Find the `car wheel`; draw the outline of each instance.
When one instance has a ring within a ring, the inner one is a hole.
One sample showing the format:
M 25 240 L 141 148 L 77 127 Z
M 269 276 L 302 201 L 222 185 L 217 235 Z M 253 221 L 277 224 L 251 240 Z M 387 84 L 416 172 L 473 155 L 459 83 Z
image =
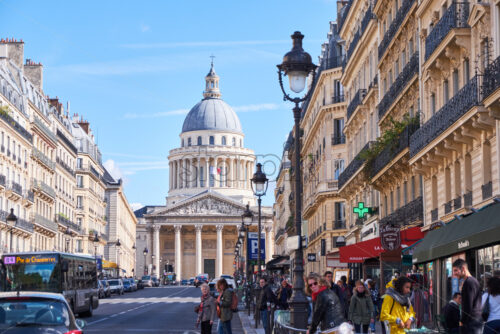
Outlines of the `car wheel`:
M 88 311 L 87 311 L 83 313 L 82 312 L 82 316 L 87 317 L 92 317 L 93 313 L 93 299 L 91 298 L 89 302 L 89 306 Z

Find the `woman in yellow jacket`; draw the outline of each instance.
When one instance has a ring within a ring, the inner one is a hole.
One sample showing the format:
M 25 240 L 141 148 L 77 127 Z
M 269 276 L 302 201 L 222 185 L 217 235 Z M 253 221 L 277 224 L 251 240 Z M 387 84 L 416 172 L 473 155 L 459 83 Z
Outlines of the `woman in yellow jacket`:
M 404 333 L 404 329 L 410 329 L 413 322 L 415 322 L 415 314 L 410 301 L 409 295 L 411 291 L 411 280 L 408 278 L 403 276 L 392 282 L 395 287 L 389 287 L 386 291 L 383 302 L 380 315 L 380 322 L 388 321 L 389 323 L 391 334 L 399 334 Z

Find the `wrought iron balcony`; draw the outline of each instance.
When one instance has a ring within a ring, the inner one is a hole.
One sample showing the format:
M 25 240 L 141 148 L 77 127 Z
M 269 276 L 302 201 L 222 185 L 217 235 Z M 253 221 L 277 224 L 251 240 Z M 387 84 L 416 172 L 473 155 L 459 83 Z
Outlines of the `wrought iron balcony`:
M 345 135 L 332 135 L 331 143 L 332 145 L 336 145 L 345 144 Z
M 346 229 L 346 220 L 344 219 L 340 220 L 335 220 L 334 223 L 334 228 L 335 230 L 342 229 Z
M 409 61 L 405 66 L 394 82 L 391 86 L 389 90 L 384 96 L 378 106 L 379 119 L 382 119 L 391 106 L 398 97 L 404 90 L 411 80 L 418 74 L 419 66 L 419 56 L 418 51 L 412 55 Z
M 29 201 L 33 203 L 34 203 L 34 192 L 30 190 L 24 190 L 23 195 L 23 197 L 27 199 Z
M 36 224 L 37 224 L 45 228 L 56 232 L 58 231 L 58 227 L 56 223 L 51 220 L 44 217 L 38 214 L 35 214 L 34 220 Z
M 74 177 L 75 175 L 75 171 L 61 159 L 58 157 L 56 157 L 56 162 L 64 169 Z
M 42 152 L 37 149 L 38 148 L 33 147 L 32 150 L 32 156 L 39 160 L 49 168 L 49 169 L 54 170 L 55 168 L 55 162 L 51 160 Z
M 461 208 L 462 206 L 462 199 L 460 196 L 458 197 L 453 200 L 453 204 L 454 210 L 457 210 Z
M 452 98 L 433 116 L 413 134 L 410 143 L 410 156 L 414 156 L 439 135 L 442 133 L 454 123 L 469 110 L 478 104 L 478 83 L 477 76 L 475 76 Z
M 275 241 L 276 241 L 282 236 L 285 234 L 285 230 L 284 228 L 280 228 L 280 230 L 279 228 L 275 236 Z
M 338 32 L 340 32 L 345 21 L 348 15 L 349 11 L 351 7 L 354 2 L 354 0 L 351 0 L 343 7 L 341 15 L 339 15 L 337 22 L 337 26 Z
M 365 13 L 365 14 L 362 20 L 361 25 L 357 32 L 355 34 L 351 42 L 347 51 L 347 60 L 349 61 L 360 39 L 363 35 L 370 21 L 376 17 L 373 13 L 370 5 Z
M 453 2 L 426 38 L 425 43 L 425 59 L 427 60 L 451 30 L 457 28 L 466 28 L 470 26 L 467 23 L 469 16 L 469 2 Z
M 404 0 L 396 15 L 394 19 L 386 32 L 382 41 L 378 47 L 378 59 L 381 59 L 390 43 L 394 38 L 396 33 L 400 27 L 416 0 Z
M 34 124 L 48 137 L 54 142 L 57 142 L 57 138 L 55 134 L 37 117 L 35 115 L 34 120 Z
M 16 227 L 20 228 L 26 231 L 31 233 L 34 231 L 34 227 L 32 222 L 26 220 L 21 218 L 18 218 Z
M 484 200 L 489 198 L 492 197 L 492 181 L 491 181 L 483 185 L 482 186 L 482 199 Z
M 20 196 L 22 196 L 22 186 L 19 184 L 13 181 L 12 181 L 10 182 L 9 183 L 9 188 L 14 192 Z
M 453 200 L 448 202 L 444 204 L 444 209 L 445 215 L 451 213 L 452 209 Z
M 342 93 L 341 95 L 334 95 L 332 98 L 332 102 L 333 104 L 338 103 L 346 102 L 345 101 L 345 97 Z
M 81 227 L 77 224 L 73 222 L 67 218 L 60 214 L 56 214 L 56 218 L 57 222 L 62 224 L 77 232 L 79 232 L 81 231 Z
M 349 104 L 347 108 L 347 119 L 351 119 L 350 118 L 356 109 L 362 102 L 365 96 L 366 96 L 367 90 L 365 89 L 359 89 L 355 94 L 353 98 Z
M 341 189 L 348 180 L 361 168 L 364 163 L 365 160 L 361 159 L 360 156 L 361 152 L 362 152 L 367 149 L 371 146 L 373 142 L 368 142 L 361 150 L 345 169 L 339 176 L 338 181 L 338 188 Z
M 434 209 L 431 212 L 431 221 L 433 222 L 438 220 L 438 208 Z
M 31 143 L 32 143 L 32 135 L 6 112 L 2 111 L 0 111 L 0 118 L 7 122 L 16 132 L 17 132 Z
M 56 197 L 56 194 L 53 188 L 48 185 L 42 181 L 41 181 L 34 179 L 33 180 L 33 187 L 41 191 L 54 198 Z
M 467 192 L 469 193 L 464 194 L 464 206 L 467 207 L 472 207 L 472 191 Z
M 486 98 L 494 92 L 494 91 L 500 87 L 500 56 L 493 61 L 493 62 L 489 64 L 485 70 L 483 77 L 483 81 L 481 87 L 481 96 L 483 99 Z
M 407 225 L 414 223 L 418 221 L 423 221 L 423 201 L 422 197 L 418 197 L 412 201 L 394 211 L 394 212 L 388 215 L 380 220 L 380 225 L 391 224 L 398 225 L 402 226 Z
M 76 146 L 61 132 L 58 128 L 56 132 L 57 137 L 61 139 L 74 153 L 76 153 L 78 152 Z
M 406 148 L 410 146 L 410 139 L 413 133 L 419 128 L 419 124 L 417 123 L 415 124 L 411 124 L 406 127 L 400 135 L 398 141 L 384 148 L 380 153 L 374 160 L 371 170 L 371 175 L 372 177 L 376 175 L 400 153 Z

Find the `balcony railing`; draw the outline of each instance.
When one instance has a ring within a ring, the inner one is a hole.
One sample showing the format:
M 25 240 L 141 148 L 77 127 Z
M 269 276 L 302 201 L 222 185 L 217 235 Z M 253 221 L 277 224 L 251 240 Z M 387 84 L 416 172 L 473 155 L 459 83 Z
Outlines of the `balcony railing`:
M 472 207 L 472 191 L 469 192 L 465 194 L 464 195 L 464 206 L 467 207 Z
M 10 181 L 9 184 L 9 188 L 14 192 L 20 196 L 22 196 L 23 191 L 22 190 L 22 186 L 19 184 L 13 181 Z
M 44 192 L 48 195 L 54 198 L 56 197 L 56 194 L 53 188 L 48 185 L 42 181 L 41 181 L 34 179 L 33 180 L 33 187 Z
M 33 203 L 34 203 L 34 192 L 30 190 L 24 190 L 23 193 L 23 197 L 25 198 L 29 201 Z
M 4 186 L 5 188 L 6 184 L 6 176 L 4 175 L 0 175 L 0 185 Z
M 353 98 L 349 104 L 347 108 L 347 119 L 351 119 L 350 118 L 356 109 L 362 102 L 367 93 L 366 89 L 359 89 L 355 94 Z
M 58 157 L 56 157 L 56 162 L 64 169 L 74 177 L 75 175 L 75 171 L 61 159 Z
M 280 228 L 280 230 L 279 228 L 275 236 L 275 241 L 277 241 L 280 237 L 284 235 L 285 231 L 285 229 L 284 228 Z
M 31 222 L 21 218 L 18 218 L 16 227 L 20 228 L 31 233 L 34 231 L 34 228 L 32 223 Z
M 368 142 L 361 150 L 356 156 L 349 164 L 343 172 L 339 175 L 338 182 L 338 188 L 341 189 L 346 182 L 360 169 L 363 164 L 364 164 L 365 160 L 361 159 L 360 156 L 361 152 L 362 152 L 366 149 L 367 149 L 371 146 L 373 142 Z
M 55 162 L 51 160 L 42 152 L 37 149 L 38 148 L 33 147 L 32 150 L 32 154 L 35 158 L 39 160 L 48 167 L 53 170 L 55 169 Z
M 0 111 L 0 118 L 7 122 L 12 128 L 31 143 L 32 143 L 32 135 L 23 127 L 9 115 L 8 114 L 8 113 L 4 111 Z
M 426 38 L 425 43 L 425 59 L 427 60 L 451 30 L 457 28 L 465 28 L 469 27 L 467 22 L 469 17 L 469 2 L 453 2 Z
M 53 221 L 42 216 L 38 214 L 35 214 L 35 223 L 47 229 L 57 232 L 58 230 L 58 225 L 54 222 Z
M 342 15 L 339 15 L 337 22 L 337 26 L 338 32 L 340 32 L 345 21 L 348 15 L 350 9 L 354 1 L 355 0 L 350 0 L 349 3 L 346 4 L 342 10 L 343 10 Z
M 461 208 L 462 206 L 462 199 L 460 196 L 458 197 L 453 200 L 453 204 L 454 210 L 457 210 Z
M 482 186 L 482 199 L 484 200 L 489 198 L 492 197 L 492 181 L 491 181 L 483 185 Z
M 77 224 L 65 217 L 60 214 L 56 214 L 56 219 L 58 223 L 60 223 L 73 230 L 76 231 L 80 232 L 81 231 L 81 227 Z
M 481 85 L 481 96 L 483 99 L 487 97 L 500 87 L 500 56 L 493 61 L 493 62 L 488 65 L 483 76 L 483 81 Z
M 417 221 L 423 221 L 423 201 L 422 197 L 418 197 L 412 201 L 394 211 L 394 212 L 388 215 L 380 220 L 380 225 L 388 224 L 401 225 L 399 226 L 408 225 Z
M 474 77 L 451 99 L 433 116 L 415 132 L 412 136 L 410 144 L 410 156 L 414 156 L 434 139 L 448 128 L 470 109 L 478 104 L 478 84 L 477 77 Z
M 345 135 L 332 135 L 331 143 L 332 145 L 336 145 L 345 144 Z
M 445 215 L 450 214 L 452 210 L 452 206 L 453 202 L 451 201 L 448 202 L 444 204 L 444 209 Z
M 338 94 L 340 95 L 333 95 L 332 99 L 332 103 L 334 104 L 336 103 L 340 103 L 345 102 L 345 96 L 342 94 Z
M 61 139 L 75 154 L 78 152 L 76 146 L 61 132 L 58 128 L 56 132 L 57 137 Z
M 334 228 L 335 230 L 342 229 L 346 229 L 346 220 L 344 219 L 340 220 L 335 220 L 334 223 Z
M 384 96 L 378 106 L 379 119 L 382 119 L 390 107 L 413 78 L 418 74 L 419 66 L 419 56 L 418 51 L 412 55 L 409 61 L 405 66 L 394 82 L 391 86 L 389 90 Z
M 417 123 L 415 124 L 411 124 L 406 127 L 400 135 L 398 141 L 384 148 L 377 156 L 374 160 L 371 170 L 371 175 L 372 177 L 376 175 L 400 153 L 406 148 L 410 146 L 410 139 L 413 133 L 419 128 L 419 124 Z
M 34 123 L 37 127 L 41 129 L 44 134 L 48 137 L 54 142 L 57 142 L 57 138 L 55 134 L 37 117 L 35 115 L 34 119 Z
M 431 212 L 431 221 L 434 222 L 438 220 L 438 208 L 434 209 Z
M 347 51 L 347 60 L 349 61 L 356 47 L 364 33 L 371 19 L 375 18 L 375 16 L 372 11 L 372 7 L 368 7 L 367 11 L 366 11 L 361 23 L 361 25 L 357 32 L 355 34 L 351 42 Z
M 381 59 L 390 43 L 394 38 L 396 33 L 400 28 L 402 23 L 406 17 L 409 11 L 413 5 L 417 0 L 404 0 L 396 15 L 394 19 L 386 32 L 382 41 L 378 47 L 378 59 Z

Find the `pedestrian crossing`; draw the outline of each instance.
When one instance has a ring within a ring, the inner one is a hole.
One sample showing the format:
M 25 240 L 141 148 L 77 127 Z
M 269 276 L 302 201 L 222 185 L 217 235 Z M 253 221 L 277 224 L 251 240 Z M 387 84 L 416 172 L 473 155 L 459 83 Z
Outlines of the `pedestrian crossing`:
M 140 304 L 149 303 L 199 303 L 200 299 L 199 297 L 142 297 L 140 298 L 126 298 L 106 299 L 102 299 L 98 302 L 101 304 L 129 304 L 136 303 Z

